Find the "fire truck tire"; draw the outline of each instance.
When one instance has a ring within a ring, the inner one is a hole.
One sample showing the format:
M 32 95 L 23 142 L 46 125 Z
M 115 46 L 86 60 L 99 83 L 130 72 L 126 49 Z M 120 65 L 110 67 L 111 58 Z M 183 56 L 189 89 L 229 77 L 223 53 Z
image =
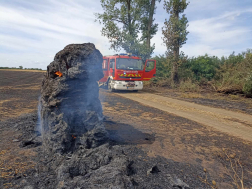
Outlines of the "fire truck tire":
M 116 90 L 112 88 L 111 84 L 111 80 L 109 80 L 108 83 L 108 88 L 109 92 L 114 92 Z

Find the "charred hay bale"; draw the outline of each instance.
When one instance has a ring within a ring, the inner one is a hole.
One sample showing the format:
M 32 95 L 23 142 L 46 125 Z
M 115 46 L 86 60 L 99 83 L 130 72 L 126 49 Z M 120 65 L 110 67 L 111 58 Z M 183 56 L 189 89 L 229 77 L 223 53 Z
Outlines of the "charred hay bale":
M 103 77 L 102 66 L 103 57 L 101 53 L 97 50 L 93 44 L 89 43 L 85 43 L 83 44 L 72 44 L 67 46 L 62 50 L 56 54 L 53 62 L 48 65 L 46 74 L 42 82 L 40 105 L 40 111 L 42 131 L 43 141 L 46 150 L 50 152 L 58 152 L 63 153 L 71 151 L 75 149 L 80 145 L 89 148 L 95 147 L 103 143 L 107 140 L 107 133 L 102 122 L 102 107 L 99 98 L 99 90 L 97 81 Z

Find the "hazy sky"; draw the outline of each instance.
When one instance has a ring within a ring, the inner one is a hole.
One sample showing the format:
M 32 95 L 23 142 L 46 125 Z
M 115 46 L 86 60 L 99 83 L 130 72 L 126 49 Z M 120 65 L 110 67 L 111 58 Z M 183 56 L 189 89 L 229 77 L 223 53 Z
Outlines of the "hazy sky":
M 100 32 L 102 27 L 98 22 L 94 22 L 95 18 L 93 13 L 103 12 L 99 0 L 4 0 L 0 0 L 0 66 L 17 67 L 21 65 L 27 68 L 45 68 L 53 59 L 55 54 L 69 44 L 74 43 L 84 43 L 89 42 L 94 43 L 103 55 L 115 54 L 114 50 L 109 50 L 110 45 L 105 37 L 102 37 Z M 188 40 L 182 49 L 187 55 L 192 56 L 204 55 L 205 53 L 218 56 L 227 56 L 234 51 L 237 53 L 244 51 L 248 48 L 252 48 L 252 0 L 190 0 L 190 3 L 185 13 L 189 21 L 189 31 Z M 151 43 L 155 43 L 154 55 L 165 54 L 166 48 L 162 42 L 162 28 L 164 20 L 170 16 L 163 10 L 163 1 L 157 5 L 155 17 L 155 22 L 159 24 L 159 30 L 156 36 L 152 39 Z

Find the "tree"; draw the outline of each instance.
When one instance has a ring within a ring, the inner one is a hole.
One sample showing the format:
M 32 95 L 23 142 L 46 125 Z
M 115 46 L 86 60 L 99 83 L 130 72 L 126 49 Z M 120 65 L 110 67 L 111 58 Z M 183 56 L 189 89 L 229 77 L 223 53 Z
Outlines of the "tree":
M 154 24 L 154 19 L 153 17 L 155 13 L 156 5 L 156 1 L 160 2 L 162 0 L 144 0 L 141 4 L 142 4 L 143 9 L 142 22 L 141 27 L 142 35 L 142 39 L 147 42 L 146 43 L 147 49 L 149 49 L 151 55 L 151 51 L 152 53 L 155 47 L 153 46 L 155 45 L 151 46 L 151 40 L 156 33 L 158 29 L 158 24 Z
M 19 66 L 19 69 L 23 69 L 23 66 Z
M 150 41 L 153 36 L 157 31 L 157 24 L 153 24 L 153 17 L 155 9 L 155 2 L 158 0 L 101 0 L 101 5 L 105 13 L 99 14 L 95 14 L 98 21 L 103 24 L 102 35 L 108 38 L 111 45 L 111 49 L 118 51 L 122 48 L 128 53 L 132 53 L 144 57 L 143 59 L 150 57 L 154 49 L 154 45 L 151 46 Z M 142 36 L 139 36 L 139 33 L 142 33 Z
M 167 48 L 167 55 L 168 55 L 172 56 L 173 60 L 172 77 L 172 79 L 175 84 L 179 82 L 178 72 L 179 58 L 180 54 L 179 50 L 182 46 L 182 45 L 186 43 L 188 33 L 189 33 L 186 29 L 188 26 L 188 21 L 184 13 L 181 18 L 180 16 L 179 18 L 179 14 L 183 13 L 189 3 L 186 2 L 186 0 L 165 0 L 164 4 L 164 8 L 170 16 L 169 21 L 165 20 L 164 25 L 162 29 L 163 36 L 163 40 Z

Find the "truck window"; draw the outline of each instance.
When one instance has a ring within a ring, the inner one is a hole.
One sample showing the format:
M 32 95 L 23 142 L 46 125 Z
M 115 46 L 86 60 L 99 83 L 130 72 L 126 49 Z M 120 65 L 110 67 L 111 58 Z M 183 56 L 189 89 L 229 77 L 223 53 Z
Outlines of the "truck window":
M 148 61 L 146 65 L 145 71 L 147 72 L 153 70 L 154 68 L 154 63 L 155 65 L 154 61 Z
M 108 66 L 106 58 L 105 60 L 103 60 L 102 68 L 103 70 L 107 70 Z
M 143 70 L 144 66 L 142 60 L 140 59 L 124 58 L 117 58 L 116 64 L 116 68 L 118 69 L 129 70 Z
M 110 59 L 110 68 L 114 69 L 115 67 L 115 59 Z

